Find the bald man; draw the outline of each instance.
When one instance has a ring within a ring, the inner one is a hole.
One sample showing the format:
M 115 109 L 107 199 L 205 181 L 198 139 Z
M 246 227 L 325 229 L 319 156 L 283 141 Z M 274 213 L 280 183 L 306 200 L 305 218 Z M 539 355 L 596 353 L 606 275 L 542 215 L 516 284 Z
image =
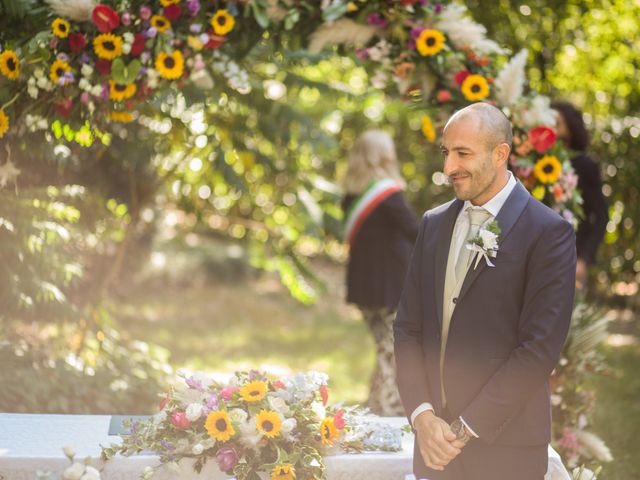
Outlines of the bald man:
M 455 113 L 445 126 L 443 138 L 444 171 L 453 187 L 456 199 L 427 212 L 422 221 L 394 325 L 394 338 L 398 385 L 404 407 L 415 433 L 414 472 L 418 479 L 443 480 L 542 480 L 547 470 L 551 420 L 548 378 L 556 364 L 569 328 L 574 294 L 576 254 L 572 225 L 531 196 L 507 168 L 512 138 L 512 125 L 500 109 L 485 103 L 475 103 Z M 500 230 L 495 258 L 469 249 L 481 235 L 486 238 L 496 223 Z

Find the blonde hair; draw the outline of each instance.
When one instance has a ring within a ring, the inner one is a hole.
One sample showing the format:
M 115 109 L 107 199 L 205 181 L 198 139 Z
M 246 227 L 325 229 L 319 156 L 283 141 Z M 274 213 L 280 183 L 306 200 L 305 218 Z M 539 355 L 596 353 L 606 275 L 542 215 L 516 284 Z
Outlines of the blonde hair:
M 372 181 L 387 178 L 393 179 L 403 188 L 407 185 L 400 173 L 393 139 L 387 132 L 380 130 L 368 130 L 359 136 L 349 153 L 347 171 L 342 183 L 345 193 L 355 195 L 362 193 Z

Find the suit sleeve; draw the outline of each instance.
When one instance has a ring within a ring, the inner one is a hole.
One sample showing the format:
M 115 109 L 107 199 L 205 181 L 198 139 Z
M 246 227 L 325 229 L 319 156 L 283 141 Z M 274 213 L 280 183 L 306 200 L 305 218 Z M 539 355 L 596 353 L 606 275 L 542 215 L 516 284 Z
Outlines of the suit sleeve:
M 571 319 L 575 287 L 575 269 L 576 261 L 575 234 L 569 223 L 560 220 L 550 224 L 540 236 L 532 250 L 526 266 L 527 270 L 523 306 L 518 323 L 519 346 L 512 351 L 508 359 L 493 375 L 470 404 L 460 413 L 480 437 L 491 443 L 497 438 L 501 430 L 508 422 L 526 403 L 530 396 L 547 381 L 559 358 L 567 335 Z
M 408 416 L 421 404 L 425 402 L 431 402 L 431 396 L 428 389 L 422 343 L 422 329 L 423 307 L 421 302 L 424 297 L 421 287 L 421 268 L 423 244 L 428 215 L 427 213 L 423 219 L 416 241 L 402 292 L 397 315 L 393 325 L 395 354 L 398 386 L 400 395 L 405 411 Z
M 420 224 L 419 220 L 407 202 L 402 192 L 396 192 L 380 205 L 381 210 L 389 223 L 404 235 L 410 242 L 414 242 L 417 236 Z

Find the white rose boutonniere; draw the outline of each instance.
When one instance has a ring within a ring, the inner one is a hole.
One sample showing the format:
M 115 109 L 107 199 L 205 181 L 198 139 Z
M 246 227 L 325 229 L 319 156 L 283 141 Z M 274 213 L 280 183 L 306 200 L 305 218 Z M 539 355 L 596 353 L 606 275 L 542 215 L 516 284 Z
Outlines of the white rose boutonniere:
M 496 266 L 489 260 L 496 257 L 499 249 L 498 241 L 501 230 L 496 220 L 493 220 L 489 223 L 480 229 L 477 236 L 472 239 L 467 243 L 466 248 L 475 253 L 474 271 L 476 269 L 481 259 L 484 258 L 488 266 L 492 267 Z

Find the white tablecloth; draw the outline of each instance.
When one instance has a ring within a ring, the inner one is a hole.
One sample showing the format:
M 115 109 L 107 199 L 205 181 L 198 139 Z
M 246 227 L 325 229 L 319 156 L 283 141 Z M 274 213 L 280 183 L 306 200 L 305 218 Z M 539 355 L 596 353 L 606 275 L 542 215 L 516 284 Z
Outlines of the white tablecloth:
M 110 416 L 105 415 L 0 414 L 0 477 L 4 480 L 35 480 L 37 470 L 52 472 L 55 479 L 71 464 L 64 455 L 62 447 L 67 444 L 73 445 L 77 453 L 76 460 L 82 460 L 88 455 L 94 459 L 93 466 L 101 470 L 103 480 L 126 480 L 138 478 L 144 467 L 158 465 L 158 458 L 154 455 L 140 455 L 133 457 L 118 457 L 104 464 L 99 461 L 100 445 L 107 446 L 113 443 L 119 443 L 119 436 L 108 436 Z M 412 471 L 413 435 L 404 435 L 402 452 L 368 452 L 360 454 L 344 454 L 326 457 L 327 480 L 401 480 Z M 194 479 L 223 480 L 229 478 L 218 470 L 214 460 L 207 463 L 200 477 L 193 472 L 191 460 L 181 463 L 181 470 L 178 474 L 163 468 L 153 478 L 158 480 L 179 479 Z M 569 475 L 559 476 L 562 472 L 566 473 L 559 458 L 550 457 L 550 471 L 553 475 L 548 474 L 545 480 L 567 480 Z M 385 421 L 397 426 L 406 424 L 405 417 L 386 417 Z

